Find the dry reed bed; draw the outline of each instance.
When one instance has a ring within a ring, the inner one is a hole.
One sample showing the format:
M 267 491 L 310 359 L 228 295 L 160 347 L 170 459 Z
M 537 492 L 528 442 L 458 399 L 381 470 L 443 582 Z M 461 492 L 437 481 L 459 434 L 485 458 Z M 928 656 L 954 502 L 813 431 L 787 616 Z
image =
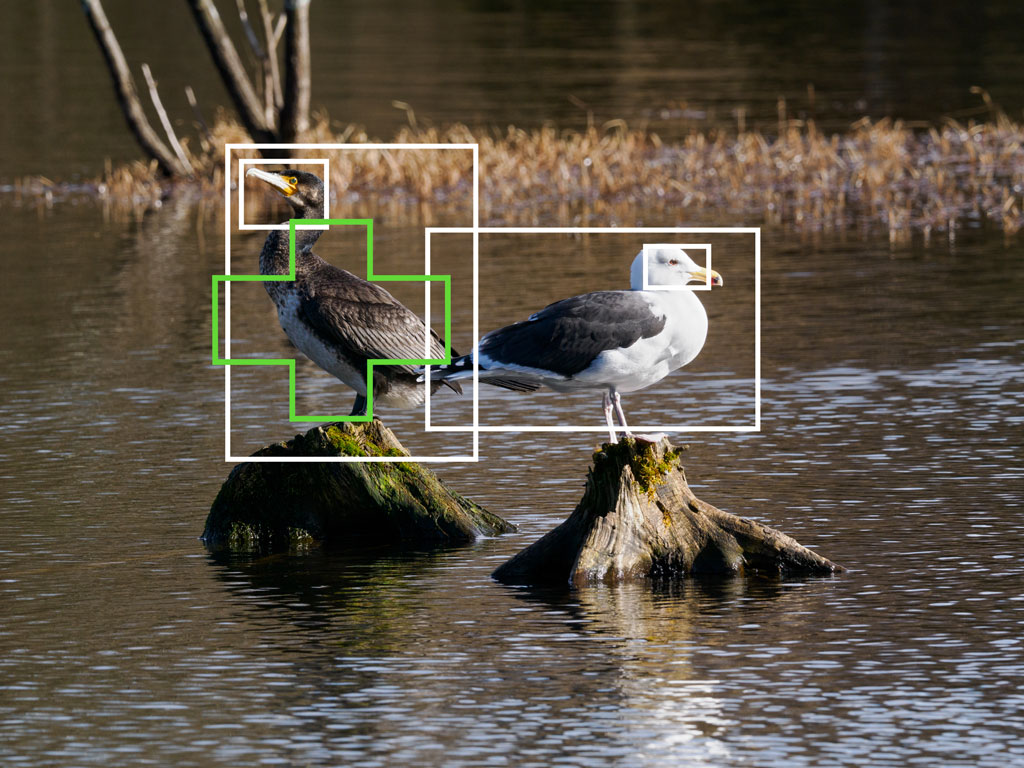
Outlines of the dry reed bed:
M 462 125 L 441 128 L 405 128 L 393 139 L 397 143 L 479 143 L 482 220 L 488 223 L 601 223 L 611 216 L 641 218 L 649 210 L 666 211 L 681 224 L 703 211 L 806 229 L 832 229 L 863 223 L 882 225 L 896 238 L 914 232 L 951 231 L 970 222 L 987 222 L 1012 235 L 1024 226 L 1024 126 L 1001 114 L 986 122 L 962 124 L 950 120 L 928 129 L 913 129 L 898 121 L 862 119 L 843 134 L 824 135 L 812 122 L 791 121 L 781 124 L 777 138 L 757 132 L 694 131 L 679 143 L 665 144 L 653 133 L 629 129 L 621 120 L 577 132 L 546 127 L 529 131 L 510 127 L 506 132 L 474 132 Z M 439 201 L 466 204 L 470 198 L 471 156 L 470 152 L 396 152 L 368 150 L 330 152 L 332 190 L 340 200 L 382 196 L 406 202 Z M 136 206 L 150 204 L 168 192 L 152 165 L 136 164 L 108 169 L 95 188 L 102 197 Z M 201 179 L 192 187 L 203 194 L 223 194 L 223 153 L 215 149 L 192 155 Z M 324 143 L 365 143 L 371 139 L 354 126 L 337 134 L 323 118 L 305 140 Z M 249 140 L 237 123 L 219 120 L 208 147 Z M 28 179 L 17 192 L 47 191 L 46 184 Z

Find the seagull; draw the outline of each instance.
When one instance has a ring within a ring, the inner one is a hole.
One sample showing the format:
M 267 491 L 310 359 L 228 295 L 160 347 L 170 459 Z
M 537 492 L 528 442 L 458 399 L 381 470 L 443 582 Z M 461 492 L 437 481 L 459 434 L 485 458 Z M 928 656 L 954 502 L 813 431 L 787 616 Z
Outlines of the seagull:
M 628 428 L 619 393 L 644 389 L 695 359 L 705 344 L 708 327 L 707 312 L 693 290 L 657 290 L 655 286 L 681 286 L 698 279 L 716 287 L 724 285 L 721 274 L 698 266 L 679 245 L 648 248 L 648 290 L 644 289 L 644 251 L 636 256 L 631 265 L 631 290 L 593 292 L 557 301 L 524 320 L 491 332 L 481 338 L 473 353 L 453 359 L 452 363 L 432 370 L 431 379 L 452 382 L 472 377 L 474 360 L 478 363 L 480 381 L 513 390 L 533 391 L 545 385 L 554 391 L 601 390 L 604 417 L 613 443 L 618 440 L 612 416 L 613 408 L 625 437 L 656 441 L 660 436 L 635 436 Z
M 356 398 L 350 415 L 365 415 L 367 408 L 366 362 L 371 358 L 406 359 L 424 356 L 425 325 L 421 319 L 381 287 L 324 261 L 311 250 L 323 230 L 296 230 L 295 281 L 265 281 L 264 286 L 277 308 L 279 321 L 289 340 L 317 365 L 356 391 Z M 250 168 L 244 176 L 266 182 L 279 192 L 293 209 L 295 219 L 321 219 L 324 213 L 324 185 L 317 175 L 293 169 L 272 171 Z M 373 378 L 373 403 L 413 409 L 425 400 L 425 387 L 417 382 L 417 367 L 409 365 L 376 366 Z M 289 273 L 289 239 L 287 230 L 272 230 L 265 241 L 259 261 L 261 275 L 284 275 Z M 430 358 L 445 357 L 444 341 L 431 329 Z M 443 384 L 461 393 L 458 382 L 439 382 L 432 384 L 432 392 Z

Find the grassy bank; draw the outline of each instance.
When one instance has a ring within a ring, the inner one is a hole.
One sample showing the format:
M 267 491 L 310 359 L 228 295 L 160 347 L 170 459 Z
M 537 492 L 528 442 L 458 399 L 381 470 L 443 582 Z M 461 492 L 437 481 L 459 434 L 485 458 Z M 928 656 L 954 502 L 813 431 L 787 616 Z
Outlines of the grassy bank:
M 683 224 L 720 215 L 749 224 L 781 224 L 804 230 L 829 230 L 868 225 L 885 227 L 895 239 L 917 231 L 928 235 L 982 222 L 1014 235 L 1024 224 L 1024 125 L 999 113 L 984 122 L 961 123 L 951 120 L 933 126 L 912 128 L 896 120 L 860 120 L 843 133 L 824 134 L 810 121 L 780 121 L 777 135 L 749 131 L 697 130 L 678 143 L 663 143 L 657 135 L 615 121 L 581 131 L 560 131 L 552 126 L 531 130 L 474 131 L 465 126 L 404 128 L 393 142 L 470 142 L 480 144 L 481 220 L 486 224 L 628 224 L 651 217 Z M 470 153 L 331 152 L 331 185 L 337 199 L 385 196 L 414 205 L 423 200 L 468 204 L 471 197 Z M 146 207 L 167 194 L 171 185 L 157 177 L 154 165 L 135 164 L 109 169 L 91 187 L 96 194 L 119 205 Z M 223 144 L 249 141 L 238 123 L 221 117 L 200 150 L 193 141 L 189 150 L 200 179 L 187 185 L 194 191 L 219 199 L 223 189 Z M 335 130 L 322 118 L 305 140 L 326 143 L 364 143 L 372 139 L 356 127 Z M 16 195 L 51 195 L 56 184 L 36 178 L 18 181 Z

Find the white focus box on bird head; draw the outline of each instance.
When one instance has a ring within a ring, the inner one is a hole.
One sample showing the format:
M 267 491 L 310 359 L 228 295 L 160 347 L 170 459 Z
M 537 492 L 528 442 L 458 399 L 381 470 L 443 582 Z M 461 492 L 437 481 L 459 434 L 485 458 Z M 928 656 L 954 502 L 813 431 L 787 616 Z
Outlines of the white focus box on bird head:
M 238 191 L 238 227 L 239 231 L 268 230 L 288 230 L 288 223 L 264 223 L 256 224 L 246 223 L 245 216 L 245 197 L 246 187 L 245 181 L 247 168 L 263 165 L 280 165 L 284 162 L 293 167 L 308 165 L 316 166 L 320 169 L 325 191 L 330 189 L 330 161 L 326 158 L 289 158 L 285 161 L 281 159 L 250 158 L 238 158 L 238 177 L 240 181 Z M 329 219 L 330 194 L 325 194 L 323 202 L 323 219 Z M 325 230 L 329 229 L 329 225 L 297 225 L 295 229 L 314 229 Z
M 710 243 L 644 243 L 642 249 L 644 257 L 642 262 L 643 272 L 642 290 L 665 291 L 710 291 L 712 287 L 712 247 Z M 706 273 L 704 283 L 694 285 L 673 283 L 669 284 L 649 283 L 649 266 L 652 253 L 663 248 L 684 250 L 689 257 L 699 264 L 702 260 L 695 257 L 696 251 L 703 251 L 705 255 L 703 260 Z

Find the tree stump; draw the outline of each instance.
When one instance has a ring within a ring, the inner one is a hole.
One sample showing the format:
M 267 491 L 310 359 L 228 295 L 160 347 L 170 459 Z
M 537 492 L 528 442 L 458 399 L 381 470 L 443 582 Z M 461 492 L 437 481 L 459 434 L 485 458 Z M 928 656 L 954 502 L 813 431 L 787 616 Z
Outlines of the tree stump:
M 447 488 L 433 472 L 414 462 L 304 462 L 282 463 L 248 462 L 235 466 L 220 490 L 208 515 L 202 539 L 211 549 L 274 550 L 301 548 L 316 544 L 353 545 L 394 543 L 429 544 L 456 544 L 515 530 L 515 526 Z M 318 426 L 291 440 L 266 446 L 252 456 L 409 456 L 394 434 L 378 420 L 366 423 L 340 423 Z
M 603 446 L 594 456 L 583 497 L 567 520 L 498 568 L 492 575 L 497 581 L 513 584 L 580 584 L 705 574 L 760 573 L 764 574 L 823 575 L 843 571 L 842 567 L 812 552 L 785 534 L 756 522 L 726 513 L 696 498 L 688 486 L 680 461 L 681 451 L 664 439 L 656 444 L 628 440 Z

